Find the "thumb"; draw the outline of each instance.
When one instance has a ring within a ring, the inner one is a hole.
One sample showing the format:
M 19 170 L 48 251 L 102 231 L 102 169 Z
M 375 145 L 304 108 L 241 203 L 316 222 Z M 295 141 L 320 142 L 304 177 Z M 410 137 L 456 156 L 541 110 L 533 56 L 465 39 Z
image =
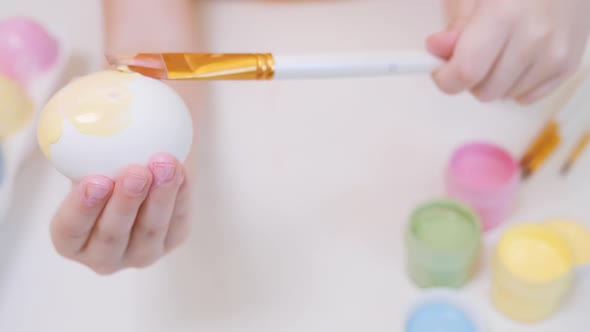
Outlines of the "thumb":
M 446 19 L 446 27 L 445 31 L 435 33 L 429 36 L 426 41 L 427 50 L 434 55 L 446 60 L 450 59 L 452 56 L 461 32 L 468 22 L 476 6 L 476 0 L 444 0 L 444 7 Z
M 433 34 L 427 38 L 426 43 L 427 50 L 434 55 L 445 60 L 447 60 L 451 58 L 459 37 L 459 31 L 449 31 L 447 32 L 440 32 Z

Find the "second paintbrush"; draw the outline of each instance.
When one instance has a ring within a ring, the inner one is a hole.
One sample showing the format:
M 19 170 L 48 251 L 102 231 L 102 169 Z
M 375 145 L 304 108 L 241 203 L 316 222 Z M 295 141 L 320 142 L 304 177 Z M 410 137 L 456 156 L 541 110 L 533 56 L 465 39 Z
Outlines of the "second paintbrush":
M 107 62 L 112 66 L 119 69 L 139 73 L 149 77 L 166 80 L 261 80 L 284 79 L 312 79 L 350 77 L 383 76 L 412 73 L 430 73 L 441 64 L 441 60 L 427 53 L 419 52 L 378 52 L 376 53 L 346 53 L 295 55 L 276 55 L 269 53 L 227 53 L 223 54 L 201 53 L 140 53 L 132 55 L 106 55 Z

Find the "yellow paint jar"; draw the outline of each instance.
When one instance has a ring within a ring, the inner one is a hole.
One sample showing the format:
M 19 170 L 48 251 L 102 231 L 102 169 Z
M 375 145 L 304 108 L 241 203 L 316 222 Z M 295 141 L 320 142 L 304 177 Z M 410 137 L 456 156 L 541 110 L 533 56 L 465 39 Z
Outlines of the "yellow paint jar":
M 540 224 L 521 224 L 511 228 L 501 238 L 497 246 L 492 265 L 492 279 L 491 298 L 497 310 L 509 318 L 521 322 L 530 323 L 543 320 L 555 312 L 568 294 L 574 280 L 574 258 L 567 240 L 551 227 Z
M 555 231 L 567 241 L 573 256 L 575 265 L 580 266 L 590 264 L 590 231 L 579 224 L 573 221 L 565 219 L 556 219 L 547 222 L 546 225 Z
M 33 123 L 34 109 L 33 101 L 32 100 L 24 89 L 16 82 L 7 77 L 0 74 L 0 141 L 6 140 L 24 127 Z

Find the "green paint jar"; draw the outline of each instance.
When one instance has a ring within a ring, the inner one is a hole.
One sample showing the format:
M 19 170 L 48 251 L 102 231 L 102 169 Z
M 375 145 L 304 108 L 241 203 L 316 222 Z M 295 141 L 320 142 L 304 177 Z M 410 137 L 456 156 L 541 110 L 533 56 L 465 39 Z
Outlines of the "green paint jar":
M 460 288 L 469 280 L 475 269 L 480 250 L 481 240 L 481 225 L 477 214 L 467 206 L 454 200 L 442 199 L 428 202 L 416 208 L 412 213 L 405 232 L 406 254 L 407 265 L 409 276 L 419 288 L 441 287 Z

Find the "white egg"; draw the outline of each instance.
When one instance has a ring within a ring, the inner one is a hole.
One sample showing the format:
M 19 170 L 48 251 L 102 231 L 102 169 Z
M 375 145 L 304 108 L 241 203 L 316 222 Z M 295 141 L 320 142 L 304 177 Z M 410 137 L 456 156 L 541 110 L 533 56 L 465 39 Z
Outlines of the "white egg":
M 131 164 L 146 165 L 151 157 L 158 153 L 169 153 L 181 162 L 185 161 L 193 142 L 193 131 L 191 115 L 183 100 L 171 87 L 160 81 L 137 74 L 114 71 L 102 71 L 75 80 L 56 93 L 48 102 L 39 117 L 37 134 L 38 142 L 47 159 L 54 165 L 57 170 L 72 180 L 78 180 L 89 175 L 100 175 L 115 178 L 122 168 Z

